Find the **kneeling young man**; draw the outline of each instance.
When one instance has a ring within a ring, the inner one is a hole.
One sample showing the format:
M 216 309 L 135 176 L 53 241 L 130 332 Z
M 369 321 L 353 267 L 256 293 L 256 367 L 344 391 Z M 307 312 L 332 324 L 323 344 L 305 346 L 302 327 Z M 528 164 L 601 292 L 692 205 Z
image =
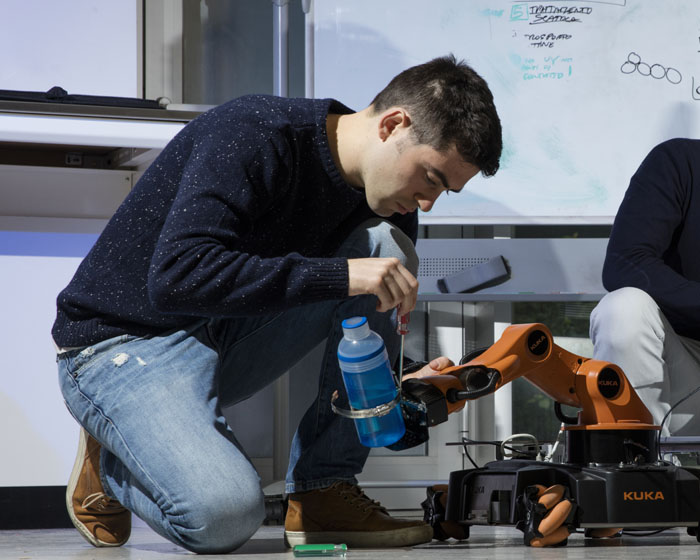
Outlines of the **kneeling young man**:
M 116 212 L 68 286 L 60 293 L 53 336 L 57 345 L 60 383 L 68 408 L 84 429 L 67 496 L 71 518 L 83 536 L 96 546 L 120 546 L 129 538 L 131 511 L 162 536 L 195 553 L 221 553 L 236 549 L 253 535 L 264 519 L 264 500 L 259 477 L 222 414 L 221 407 L 244 400 L 271 383 L 323 340 L 327 340 L 316 400 L 301 421 L 293 441 L 286 482 L 291 504 L 284 531 L 288 544 L 341 539 L 351 546 L 405 546 L 430 540 L 432 529 L 419 521 L 395 519 L 359 489 L 356 478 L 370 451 L 360 444 L 352 421 L 334 415 L 329 404 L 333 390 L 341 390 L 340 406 L 348 406 L 335 354 L 345 318 L 362 314 L 386 342 L 392 364 L 397 356 L 396 313 L 411 312 L 417 299 L 416 210 L 429 211 L 440 193 L 457 192 L 476 174 L 495 174 L 501 151 L 501 127 L 488 86 L 468 65 L 446 56 L 401 72 L 366 108 L 356 113 L 335 100 L 246 96 L 221 105 L 194 119 L 166 146 Z M 432 364 L 444 368 L 446 358 Z

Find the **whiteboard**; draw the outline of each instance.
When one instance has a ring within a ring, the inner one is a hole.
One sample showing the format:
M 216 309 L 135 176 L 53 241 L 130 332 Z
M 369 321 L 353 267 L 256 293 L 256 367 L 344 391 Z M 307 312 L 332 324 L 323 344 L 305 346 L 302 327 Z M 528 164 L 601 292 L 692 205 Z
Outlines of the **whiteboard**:
M 475 177 L 460 195 L 440 198 L 432 211 L 420 216 L 421 223 L 611 223 L 632 175 L 652 146 L 672 137 L 700 137 L 700 2 L 696 0 L 593 0 L 536 2 L 497 0 L 316 0 L 314 7 L 314 96 L 334 97 L 359 111 L 401 70 L 451 52 L 467 61 L 489 84 L 503 125 L 504 146 L 499 173 L 493 178 Z
M 2 0 L 2 16 L 0 20 L 0 89 L 45 92 L 54 86 L 60 86 L 72 94 L 135 97 L 140 97 L 139 84 L 139 2 L 135 0 Z

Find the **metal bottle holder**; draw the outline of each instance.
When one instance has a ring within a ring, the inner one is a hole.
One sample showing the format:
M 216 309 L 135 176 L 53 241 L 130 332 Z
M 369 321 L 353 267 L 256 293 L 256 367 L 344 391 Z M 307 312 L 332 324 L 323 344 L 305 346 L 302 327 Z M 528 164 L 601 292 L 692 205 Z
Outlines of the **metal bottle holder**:
M 398 390 L 395 398 L 389 402 L 365 409 L 345 409 L 338 407 L 334 404 L 339 395 L 337 390 L 333 393 L 330 404 L 334 413 L 345 418 L 356 419 L 363 419 L 384 416 L 390 412 L 399 404 L 406 429 L 404 436 L 394 443 L 385 447 L 391 450 L 399 451 L 417 446 L 428 440 L 427 408 L 424 403 L 407 397 L 402 391 L 401 378 L 397 379 L 396 375 L 391 372 Z M 402 374 L 414 372 L 424 366 L 428 362 L 416 362 L 405 368 Z
M 381 417 L 386 415 L 400 403 L 402 398 L 402 393 L 399 387 L 395 398 L 387 403 L 381 404 L 374 407 L 363 409 L 343 409 L 338 407 L 334 404 L 338 397 L 338 390 L 334 391 L 331 401 L 331 407 L 334 413 L 340 416 L 353 419 L 362 419 L 376 417 Z

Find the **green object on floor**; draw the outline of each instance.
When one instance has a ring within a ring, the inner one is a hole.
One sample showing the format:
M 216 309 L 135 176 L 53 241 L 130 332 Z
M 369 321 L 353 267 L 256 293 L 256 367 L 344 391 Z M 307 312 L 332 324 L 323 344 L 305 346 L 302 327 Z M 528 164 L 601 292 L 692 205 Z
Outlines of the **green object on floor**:
M 343 544 L 308 544 L 304 545 L 295 545 L 293 548 L 294 557 L 328 556 L 345 557 L 347 549 L 347 545 Z

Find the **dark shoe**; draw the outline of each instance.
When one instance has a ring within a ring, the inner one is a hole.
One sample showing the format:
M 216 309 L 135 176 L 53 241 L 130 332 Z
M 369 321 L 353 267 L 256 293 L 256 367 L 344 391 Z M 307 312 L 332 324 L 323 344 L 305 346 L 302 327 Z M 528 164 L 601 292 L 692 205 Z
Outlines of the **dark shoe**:
M 131 527 L 131 513 L 118 502 L 105 494 L 99 475 L 100 451 L 101 445 L 81 428 L 77 458 L 67 488 L 66 501 L 68 512 L 73 523 L 83 537 L 96 547 L 113 547 L 122 545 L 129 539 Z
M 402 547 L 428 542 L 432 539 L 433 529 L 422 521 L 392 518 L 384 507 L 367 497 L 359 487 L 345 482 L 337 482 L 331 486 L 323 489 L 291 494 L 288 501 L 288 509 L 285 521 L 285 543 L 289 548 L 299 544 L 344 543 L 350 548 L 369 548 Z

